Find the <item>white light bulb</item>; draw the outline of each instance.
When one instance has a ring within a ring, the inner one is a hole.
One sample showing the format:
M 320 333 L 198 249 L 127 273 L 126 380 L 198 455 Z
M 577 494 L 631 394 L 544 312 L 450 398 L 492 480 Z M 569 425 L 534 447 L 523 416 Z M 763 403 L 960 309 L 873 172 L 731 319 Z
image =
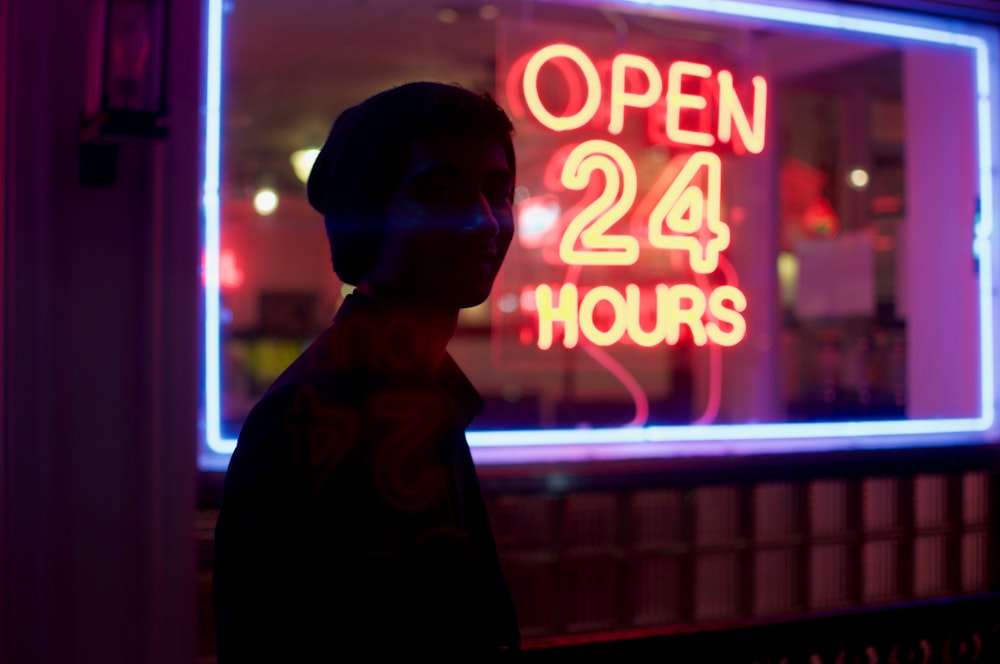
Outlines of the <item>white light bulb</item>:
M 254 208 L 259 215 L 266 216 L 272 214 L 276 209 L 278 205 L 278 195 L 274 190 L 266 188 L 261 188 L 256 194 L 253 201 Z
M 848 176 L 849 183 L 855 188 L 860 189 L 865 188 L 869 182 L 869 174 L 863 169 L 858 168 L 851 170 Z

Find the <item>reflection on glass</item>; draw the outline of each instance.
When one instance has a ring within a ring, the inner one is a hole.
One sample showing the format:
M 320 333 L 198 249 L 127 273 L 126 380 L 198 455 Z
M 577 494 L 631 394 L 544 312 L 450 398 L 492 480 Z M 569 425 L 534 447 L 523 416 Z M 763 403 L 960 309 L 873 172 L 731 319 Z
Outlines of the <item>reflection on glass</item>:
M 906 323 L 895 307 L 899 277 L 896 270 L 897 226 L 902 222 L 903 182 L 902 52 L 886 48 L 826 69 L 820 78 L 812 74 L 792 78 L 783 85 L 781 104 L 784 133 L 779 180 L 781 219 L 779 266 L 795 274 L 792 294 L 783 300 L 783 335 L 795 348 L 795 359 L 787 374 L 787 415 L 791 420 L 840 419 L 900 419 L 906 416 L 905 365 L 897 355 L 906 351 Z M 895 167 L 898 175 L 890 181 L 886 171 Z
M 322 222 L 305 202 L 300 163 L 305 150 L 320 144 L 338 112 L 386 85 L 417 79 L 448 80 L 493 92 L 515 119 L 518 155 L 517 236 L 490 301 L 464 313 L 450 351 L 486 398 L 487 408 L 474 426 L 484 429 L 569 428 L 664 424 L 725 424 L 976 417 L 980 411 L 976 266 L 971 252 L 977 188 L 973 61 L 969 51 L 729 18 L 540 3 L 498 2 L 490 12 L 441 12 L 437 3 L 394 0 L 356 4 L 348 13 L 319 17 L 313 3 L 242 0 L 227 17 L 221 246 L 223 437 L 233 437 L 265 388 L 331 319 L 346 292 L 332 272 Z M 267 216 L 254 209 L 253 195 L 263 187 L 275 191 L 280 204 Z

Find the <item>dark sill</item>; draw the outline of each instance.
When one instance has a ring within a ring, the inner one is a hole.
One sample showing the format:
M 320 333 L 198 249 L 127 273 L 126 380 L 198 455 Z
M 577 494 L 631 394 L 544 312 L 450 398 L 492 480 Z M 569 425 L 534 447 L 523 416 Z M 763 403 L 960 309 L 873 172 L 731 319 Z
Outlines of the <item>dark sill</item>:
M 524 658 L 530 661 L 597 661 L 744 662 L 778 662 L 786 658 L 791 662 L 810 662 L 813 655 L 819 655 L 822 662 L 842 661 L 836 657 L 841 653 L 848 655 L 843 661 L 874 661 L 864 653 L 870 648 L 880 655 L 877 661 L 942 661 L 942 651 L 966 643 L 968 649 L 981 648 L 979 659 L 957 658 L 953 661 L 996 662 L 1000 640 L 1000 592 L 980 595 L 940 598 L 793 616 L 666 627 L 644 630 L 620 630 L 548 639 L 524 640 Z M 900 658 L 901 650 L 919 646 L 924 640 L 933 653 L 929 660 Z M 863 656 L 858 660 L 851 658 L 853 652 Z M 895 650 L 896 660 L 890 657 Z
M 546 494 L 618 489 L 731 483 L 746 484 L 773 481 L 791 481 L 830 478 L 885 476 L 905 476 L 923 473 L 959 473 L 978 469 L 1000 474 L 1000 443 L 987 445 L 949 446 L 878 450 L 795 453 L 746 456 L 696 457 L 543 464 L 515 464 L 503 466 L 480 466 L 477 471 L 486 496 L 533 493 Z M 220 505 L 224 472 L 200 472 L 198 479 L 198 505 L 200 509 L 214 509 Z M 551 482 L 554 476 L 559 476 L 559 483 Z

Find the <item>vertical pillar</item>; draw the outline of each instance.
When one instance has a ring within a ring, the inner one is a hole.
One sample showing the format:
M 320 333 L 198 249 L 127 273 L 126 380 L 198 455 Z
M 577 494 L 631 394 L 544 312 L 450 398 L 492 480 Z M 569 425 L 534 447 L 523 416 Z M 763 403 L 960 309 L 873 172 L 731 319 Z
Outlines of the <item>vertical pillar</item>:
M 79 130 L 83 101 L 89 2 L 39 1 L 3 3 L 5 75 L 0 93 L 4 108 L 3 282 L 2 495 L 0 502 L 0 659 L 21 664 L 68 662 L 194 662 L 196 650 L 195 586 L 193 538 L 198 349 L 198 123 L 200 67 L 201 1 L 175 0 L 169 6 L 169 91 L 171 135 L 162 143 L 131 139 L 120 147 L 117 183 L 105 188 L 82 187 L 79 178 Z
M 905 146 L 905 220 L 903 224 L 902 264 L 897 280 L 897 293 L 907 325 L 907 414 L 908 418 L 967 417 L 979 415 L 979 378 L 977 276 L 972 252 L 973 230 L 978 192 L 976 167 L 974 62 L 967 50 L 958 51 L 920 47 L 903 51 Z
M 732 240 L 729 249 L 723 254 L 730 263 L 748 302 L 746 311 L 747 335 L 736 347 L 722 348 L 722 410 L 718 421 L 725 423 L 760 423 L 784 420 L 782 392 L 779 375 L 781 341 L 780 318 L 777 277 L 777 175 L 779 167 L 778 140 L 780 130 L 774 105 L 777 95 L 773 87 L 769 92 L 765 150 L 757 155 L 747 153 L 723 163 L 729 174 L 722 179 L 732 189 L 723 191 L 724 209 L 728 209 Z M 748 81 L 752 75 L 765 71 L 755 36 L 746 33 L 738 47 L 743 55 L 744 69 L 737 79 Z

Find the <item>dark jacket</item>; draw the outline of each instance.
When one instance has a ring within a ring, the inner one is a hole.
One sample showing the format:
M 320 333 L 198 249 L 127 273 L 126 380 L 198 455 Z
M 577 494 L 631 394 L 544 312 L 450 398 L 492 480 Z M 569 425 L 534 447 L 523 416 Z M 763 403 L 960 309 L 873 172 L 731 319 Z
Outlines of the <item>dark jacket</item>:
M 215 543 L 214 596 L 219 664 L 254 661 L 340 661 L 346 653 L 419 655 L 480 660 L 519 648 L 518 622 L 496 553 L 495 545 L 464 430 L 482 407 L 482 399 L 448 355 L 434 376 L 420 370 L 422 336 L 419 320 L 389 317 L 360 294 L 349 295 L 330 328 L 283 374 L 249 414 L 227 471 Z

